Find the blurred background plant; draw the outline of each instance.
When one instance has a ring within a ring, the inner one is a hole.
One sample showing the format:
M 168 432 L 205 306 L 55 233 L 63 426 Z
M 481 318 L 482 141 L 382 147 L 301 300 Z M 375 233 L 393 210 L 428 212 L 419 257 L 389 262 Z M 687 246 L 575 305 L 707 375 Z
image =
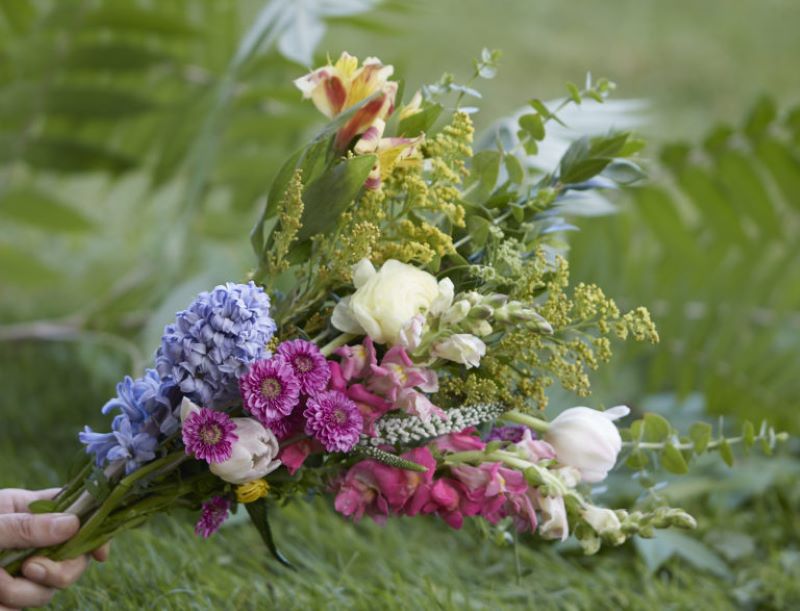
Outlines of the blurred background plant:
M 666 413 L 674 421 L 725 416 L 724 427 L 736 431 L 738 418 L 769 419 L 779 428 L 800 433 L 800 128 L 799 85 L 790 58 L 800 56 L 800 5 L 780 0 L 743 0 L 724 12 L 712 3 L 615 0 L 602 4 L 516 1 L 497 6 L 472 0 L 413 3 L 343 0 L 193 2 L 9 0 L 0 8 L 0 487 L 57 485 L 76 447 L 75 434 L 83 424 L 100 425 L 98 410 L 124 372 L 141 369 L 166 322 L 193 294 L 218 282 L 243 277 L 253 263 L 247 238 L 275 170 L 320 123 L 311 105 L 300 104 L 291 81 L 328 54 L 378 55 L 405 76 L 407 92 L 438 79 L 445 69 L 464 82 L 482 46 L 505 50 L 498 77 L 482 82 L 476 126 L 486 134 L 528 97 L 558 96 L 565 80 L 581 82 L 587 70 L 619 82 L 619 97 L 644 97 L 596 108 L 586 102 L 565 119 L 570 129 L 548 134 L 556 147 L 583 133 L 636 124 L 648 138 L 649 180 L 610 196 L 596 216 L 576 218 L 570 256 L 574 279 L 599 283 L 624 306 L 650 305 L 662 336 L 661 346 L 623 348 L 594 381 L 594 405 L 629 404 L 636 410 Z M 345 523 L 320 501 L 289 508 L 278 519 L 276 532 L 305 570 L 291 575 L 242 550 L 259 545 L 246 524 L 235 524 L 212 542 L 195 541 L 184 522 L 165 519 L 126 537 L 126 550 L 53 603 L 64 608 L 140 607 L 213 608 L 233 602 L 252 607 L 265 600 L 291 608 L 404 606 L 411 608 L 532 605 L 542 608 L 697 607 L 789 608 L 800 604 L 800 532 L 794 515 L 800 507 L 800 462 L 796 444 L 774 460 L 737 457 L 737 472 L 712 463 L 669 485 L 645 471 L 611 484 L 622 497 L 662 493 L 697 510 L 701 528 L 690 537 L 670 533 L 586 560 L 573 549 L 503 548 L 468 533 L 449 533 L 425 521 L 394 521 L 385 529 Z M 552 404 L 567 407 L 577 399 L 554 392 Z M 537 159 L 547 167 L 547 147 L 543 146 Z M 380 549 L 404 549 L 388 558 Z

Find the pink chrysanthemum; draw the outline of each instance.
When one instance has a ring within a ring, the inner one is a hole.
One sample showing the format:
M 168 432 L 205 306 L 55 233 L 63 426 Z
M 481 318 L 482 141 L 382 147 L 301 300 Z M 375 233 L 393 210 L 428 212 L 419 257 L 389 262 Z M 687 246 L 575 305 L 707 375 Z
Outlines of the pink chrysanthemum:
M 301 339 L 297 339 L 281 343 L 277 350 L 278 355 L 282 356 L 291 366 L 300 383 L 302 392 L 309 396 L 326 389 L 330 378 L 330 369 L 327 361 L 314 343 Z
M 247 373 L 239 381 L 244 408 L 265 426 L 270 422 L 288 416 L 299 403 L 301 385 L 290 364 L 279 355 L 267 360 L 256 361 Z
M 346 452 L 352 449 L 359 440 L 359 436 L 363 428 L 363 418 L 356 404 L 339 391 L 325 391 L 309 399 L 304 414 L 306 419 L 305 432 L 319 441 L 328 452 Z
M 186 453 L 209 463 L 221 463 L 231 458 L 233 442 L 239 440 L 235 433 L 236 425 L 227 414 L 207 408 L 202 408 L 199 410 L 191 412 L 183 423 L 182 436 Z
M 204 538 L 208 538 L 218 530 L 227 518 L 230 508 L 230 501 L 223 497 L 215 496 L 203 504 L 201 516 L 196 524 L 195 529 L 196 535 Z

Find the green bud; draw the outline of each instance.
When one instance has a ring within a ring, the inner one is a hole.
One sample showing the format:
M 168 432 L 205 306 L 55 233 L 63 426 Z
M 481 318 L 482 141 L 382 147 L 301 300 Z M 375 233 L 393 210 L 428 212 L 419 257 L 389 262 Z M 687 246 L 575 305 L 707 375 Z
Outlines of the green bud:
M 492 307 L 484 304 L 483 304 L 472 307 L 469 312 L 468 317 L 472 319 L 487 320 L 493 316 L 494 310 Z

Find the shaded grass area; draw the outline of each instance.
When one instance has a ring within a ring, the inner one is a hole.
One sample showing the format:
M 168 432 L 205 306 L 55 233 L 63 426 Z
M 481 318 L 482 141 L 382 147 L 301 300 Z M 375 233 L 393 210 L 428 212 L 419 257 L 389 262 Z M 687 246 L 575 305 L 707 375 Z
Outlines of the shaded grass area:
M 337 516 L 326 498 L 300 500 L 275 512 L 273 527 L 283 552 L 299 567 L 295 572 L 274 564 L 247 520 L 232 519 L 220 534 L 205 542 L 192 534 L 194 516 L 183 513 L 159 518 L 145 527 L 117 538 L 110 563 L 94 566 L 79 584 L 55 598 L 53 609 L 218 609 L 222 608 L 351 609 L 474 609 L 495 608 L 582 609 L 671 609 L 790 608 L 800 603 L 800 533 L 793 517 L 800 503 L 800 486 L 780 484 L 758 496 L 720 503 L 696 502 L 694 508 L 704 516 L 698 535 L 710 542 L 731 531 L 751 538 L 755 546 L 729 552 L 730 574 L 717 576 L 673 559 L 653 576 L 630 544 L 589 559 L 568 548 L 559 551 L 547 544 L 524 540 L 516 549 L 483 538 L 473 525 L 458 533 L 431 518 L 397 519 L 382 528 L 368 521 L 355 525 Z M 102 428 L 104 419 L 96 413 L 123 372 L 124 364 L 103 351 L 56 344 L 0 346 L 0 422 L 0 485 L 44 486 L 58 484 L 77 446 L 75 434 L 84 422 Z

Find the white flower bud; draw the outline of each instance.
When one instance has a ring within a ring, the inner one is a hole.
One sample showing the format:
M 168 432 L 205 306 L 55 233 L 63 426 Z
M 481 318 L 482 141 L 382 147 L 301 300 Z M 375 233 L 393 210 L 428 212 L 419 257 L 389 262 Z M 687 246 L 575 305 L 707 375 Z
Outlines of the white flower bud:
M 539 495 L 538 503 L 541 514 L 542 521 L 538 531 L 541 536 L 546 539 L 559 539 L 563 542 L 569 535 L 569 526 L 567 517 L 567 513 L 563 498 L 559 496 L 545 496 Z
M 624 405 L 604 412 L 584 407 L 570 408 L 561 413 L 552 421 L 543 438 L 554 447 L 559 463 L 576 468 L 580 471 L 582 479 L 587 482 L 594 483 L 602 481 L 614 466 L 622 444 L 620 434 L 612 421 L 627 414 L 629 410 Z
M 469 313 L 472 305 L 466 300 L 459 300 L 443 313 L 441 317 L 441 323 L 444 325 L 451 326 L 459 323 L 465 319 Z
M 276 459 L 279 449 L 279 443 L 274 434 L 252 418 L 233 418 L 236 428 L 235 433 L 239 439 L 233 443 L 231 457 L 225 462 L 209 464 L 210 471 L 228 483 L 241 484 L 262 478 L 276 469 L 282 464 Z
M 408 351 L 412 352 L 420 346 L 425 324 L 425 315 L 418 314 L 405 323 L 401 328 L 398 341 L 399 345 L 403 347 Z
M 619 532 L 621 525 L 620 521 L 615 512 L 610 509 L 589 505 L 581 514 L 584 520 L 600 535 L 609 535 Z
M 484 356 L 486 352 L 486 346 L 482 340 L 470 334 L 455 334 L 447 338 L 434 344 L 431 353 L 434 356 L 466 365 L 467 368 L 478 367 L 480 363 L 480 358 Z

